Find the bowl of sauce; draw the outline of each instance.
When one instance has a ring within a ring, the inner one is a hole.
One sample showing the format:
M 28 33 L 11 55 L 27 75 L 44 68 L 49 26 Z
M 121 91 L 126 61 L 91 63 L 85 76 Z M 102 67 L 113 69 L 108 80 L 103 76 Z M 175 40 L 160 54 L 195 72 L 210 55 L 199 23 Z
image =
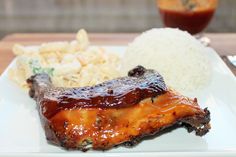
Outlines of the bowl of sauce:
M 160 14 L 164 24 L 166 27 L 179 28 L 179 29 L 187 31 L 192 34 L 196 34 L 201 32 L 208 24 L 213 16 L 217 6 L 218 2 L 217 0 L 157 0 L 157 5 L 159 9 Z

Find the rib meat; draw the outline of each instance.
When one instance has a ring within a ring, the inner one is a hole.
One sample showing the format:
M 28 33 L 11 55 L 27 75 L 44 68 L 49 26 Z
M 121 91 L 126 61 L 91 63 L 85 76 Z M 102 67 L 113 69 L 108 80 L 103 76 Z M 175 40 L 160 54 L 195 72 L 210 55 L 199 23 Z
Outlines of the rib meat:
M 52 143 L 68 149 L 78 149 L 85 150 L 89 148 L 104 150 L 123 143 L 135 144 L 137 140 L 145 136 L 154 134 L 162 130 L 175 124 L 184 125 L 191 131 L 195 130 L 196 135 L 204 135 L 210 128 L 209 122 L 210 120 L 210 112 L 206 109 L 201 109 L 198 104 L 196 99 L 191 99 L 181 95 L 172 90 L 167 88 L 161 75 L 153 70 L 148 70 L 141 66 L 137 66 L 128 73 L 128 76 L 108 81 L 91 87 L 71 88 L 54 87 L 51 82 L 50 77 L 46 74 L 36 74 L 27 80 L 30 88 L 30 96 L 36 100 L 42 124 L 45 130 L 47 140 Z

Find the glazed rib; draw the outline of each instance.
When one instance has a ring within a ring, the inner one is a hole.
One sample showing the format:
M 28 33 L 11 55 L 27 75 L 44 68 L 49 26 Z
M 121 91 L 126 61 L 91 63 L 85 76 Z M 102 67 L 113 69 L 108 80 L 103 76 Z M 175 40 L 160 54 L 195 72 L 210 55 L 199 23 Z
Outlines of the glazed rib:
M 54 144 L 59 145 L 68 149 L 79 149 L 84 150 L 91 147 L 94 149 L 100 149 L 104 150 L 123 143 L 135 144 L 138 140 L 145 136 L 154 134 L 172 125 L 177 124 L 184 123 L 187 127 L 189 131 L 195 130 L 197 135 L 204 135 L 210 128 L 209 122 L 211 117 L 207 109 L 201 109 L 198 104 L 196 99 L 192 99 L 182 96 L 171 90 L 168 90 L 163 79 L 158 73 L 153 70 L 148 70 L 139 66 L 130 71 L 127 77 L 120 78 L 108 81 L 92 87 L 72 88 L 63 88 L 53 87 L 50 79 L 47 74 L 37 74 L 28 79 L 28 83 L 30 87 L 30 96 L 36 100 L 41 118 L 42 124 L 44 127 L 47 139 Z

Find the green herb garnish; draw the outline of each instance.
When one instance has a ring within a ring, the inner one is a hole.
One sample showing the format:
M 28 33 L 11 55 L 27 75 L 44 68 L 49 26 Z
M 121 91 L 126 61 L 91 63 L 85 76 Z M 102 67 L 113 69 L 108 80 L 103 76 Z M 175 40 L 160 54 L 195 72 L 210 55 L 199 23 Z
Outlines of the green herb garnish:
M 35 74 L 42 73 L 46 73 L 50 76 L 53 76 L 54 68 L 42 68 L 40 65 L 38 60 L 30 60 L 29 63 L 31 69 L 34 75 Z

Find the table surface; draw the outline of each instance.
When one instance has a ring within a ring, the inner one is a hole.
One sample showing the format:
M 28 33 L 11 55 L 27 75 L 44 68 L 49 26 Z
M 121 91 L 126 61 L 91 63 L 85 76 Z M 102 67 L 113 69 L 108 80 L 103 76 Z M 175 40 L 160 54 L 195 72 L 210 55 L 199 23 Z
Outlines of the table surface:
M 71 40 L 75 39 L 75 34 L 69 33 L 27 33 L 21 34 L 23 33 L 13 34 L 5 36 L 0 42 L 0 75 L 12 60 L 14 56 L 12 52 L 12 46 L 16 43 L 27 45 L 34 45 L 39 44 L 43 42 L 56 41 L 60 41 Z M 210 46 L 214 48 L 216 51 L 222 58 L 235 75 L 236 75 L 236 68 L 230 64 L 225 56 L 230 55 L 236 55 L 236 33 L 207 33 L 203 35 L 207 36 L 206 37 L 210 38 L 211 42 Z M 126 45 L 134 39 L 138 34 L 124 33 L 92 33 L 88 35 L 90 39 L 92 44 L 101 45 Z

